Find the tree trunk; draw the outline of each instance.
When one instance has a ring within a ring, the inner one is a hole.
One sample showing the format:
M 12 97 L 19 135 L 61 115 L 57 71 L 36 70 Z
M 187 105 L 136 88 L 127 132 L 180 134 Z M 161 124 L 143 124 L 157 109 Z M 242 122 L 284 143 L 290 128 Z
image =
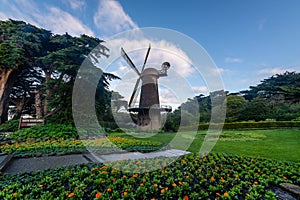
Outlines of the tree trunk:
M 42 106 L 41 97 L 41 93 L 40 89 L 36 89 L 34 90 L 35 96 L 35 104 L 36 114 L 36 118 L 41 118 L 42 116 Z
M 50 98 L 51 92 L 50 88 L 49 88 L 48 84 L 51 78 L 51 72 L 49 71 L 45 71 L 45 75 L 46 91 L 46 96 L 44 100 L 44 115 L 46 116 L 48 112 L 49 108 L 47 107 L 49 106 L 48 99 Z
M 16 71 L 12 70 L 14 69 L 9 69 L 7 70 L 3 69 L 1 70 L 0 89 L 0 125 L 8 120 L 9 97 L 15 80 L 15 79 L 17 75 Z
M 22 112 L 24 108 L 24 107 L 28 101 L 29 100 L 25 97 L 21 98 L 23 99 L 17 100 L 10 100 L 12 103 L 16 105 L 16 112 L 14 116 L 13 117 L 14 120 L 19 119 L 21 116 Z

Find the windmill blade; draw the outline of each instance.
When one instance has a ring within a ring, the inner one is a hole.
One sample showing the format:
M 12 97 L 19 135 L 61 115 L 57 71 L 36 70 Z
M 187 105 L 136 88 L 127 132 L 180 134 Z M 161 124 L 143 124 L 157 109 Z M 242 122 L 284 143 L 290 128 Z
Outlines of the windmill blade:
M 131 107 L 132 102 L 136 93 L 138 85 L 139 85 L 140 79 L 141 78 L 138 78 L 135 85 L 134 89 L 129 102 L 129 107 Z
M 121 54 L 122 56 L 134 71 L 140 76 L 141 74 L 140 73 L 133 63 L 129 57 L 126 53 L 124 49 L 122 47 L 121 49 Z
M 149 54 L 151 47 L 151 46 L 149 43 L 149 48 L 148 48 L 144 62 L 141 72 L 144 70 L 146 64 Z

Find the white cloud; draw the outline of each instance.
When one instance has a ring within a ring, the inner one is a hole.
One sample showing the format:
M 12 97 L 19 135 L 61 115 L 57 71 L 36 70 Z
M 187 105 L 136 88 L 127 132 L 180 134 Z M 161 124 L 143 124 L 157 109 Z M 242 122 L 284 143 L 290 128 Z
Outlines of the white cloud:
M 292 68 L 284 68 L 286 69 L 282 68 L 265 68 L 258 71 L 259 76 L 260 75 L 265 75 L 263 74 L 269 75 L 282 74 L 286 72 L 287 71 L 291 72 L 293 71 L 297 71 L 296 69 Z
M 94 25 L 101 30 L 101 34 L 106 35 L 112 35 L 120 32 L 138 27 L 134 21 L 132 20 L 128 14 L 126 14 L 122 7 L 117 1 L 109 0 L 100 0 L 98 10 L 96 14 L 94 16 Z
M 40 18 L 42 19 L 38 21 L 41 22 L 51 29 L 53 32 L 61 34 L 67 32 L 71 35 L 77 35 L 84 34 L 93 36 L 94 34 L 92 30 L 88 27 L 82 23 L 76 18 L 67 12 L 63 11 L 58 8 L 54 7 L 50 7 L 49 9 L 50 13 L 49 13 L 44 17 L 46 18 Z
M 209 91 L 207 87 L 205 86 L 193 86 L 192 88 L 195 93 L 207 93 Z
M 119 47 L 122 46 L 138 69 L 141 70 L 149 44 L 151 43 L 151 50 L 147 62 L 147 67 L 152 67 L 160 69 L 162 63 L 168 61 L 171 65 L 171 70 L 172 70 L 184 77 L 191 75 L 195 70 L 192 66 L 192 62 L 187 54 L 173 44 L 171 44 L 163 40 L 161 41 L 152 41 L 145 39 L 141 40 L 137 40 L 127 39 L 121 38 L 123 39 L 118 39 L 111 41 L 107 42 L 108 47 L 111 51 L 110 52 L 118 55 L 110 55 L 113 57 L 120 57 L 120 51 Z M 121 60 L 122 64 L 120 66 L 124 67 L 125 66 L 130 69 L 130 66 L 125 62 L 123 58 Z M 121 70 L 118 74 L 124 74 Z
M 220 75 L 225 72 L 229 70 L 219 67 L 215 67 L 217 68 L 213 68 L 211 69 L 211 73 L 213 73 L 215 75 Z
M 239 58 L 227 57 L 225 59 L 226 64 L 227 63 L 242 63 L 243 61 L 243 60 Z
M 258 29 L 259 31 L 263 30 L 265 25 L 267 21 L 267 19 L 265 18 L 258 21 Z
M 175 105 L 173 104 L 177 105 L 182 103 L 181 102 L 177 95 L 175 94 L 177 93 L 175 93 L 169 89 L 165 88 L 159 88 L 159 95 L 160 103 L 165 105 L 169 104 L 170 105 Z
M 85 0 L 68 0 L 67 2 L 73 10 L 79 10 L 83 7 L 85 6 L 86 2 Z
M 5 20 L 9 19 L 8 15 L 2 12 L 0 12 L 0 20 Z
M 10 1 L 10 3 L 6 3 L 5 5 L 7 8 L 5 12 L 0 13 L 0 18 L 3 20 L 9 19 L 9 18 L 17 20 L 21 20 L 34 25 L 40 27 L 50 30 L 54 33 L 61 34 L 67 32 L 71 35 L 80 36 L 78 35 L 85 34 L 93 36 L 94 34 L 92 30 L 81 22 L 81 21 L 69 13 L 60 9 L 56 7 L 50 6 L 46 6 L 46 9 L 40 9 L 34 1 L 26 0 L 20 0 L 16 1 Z

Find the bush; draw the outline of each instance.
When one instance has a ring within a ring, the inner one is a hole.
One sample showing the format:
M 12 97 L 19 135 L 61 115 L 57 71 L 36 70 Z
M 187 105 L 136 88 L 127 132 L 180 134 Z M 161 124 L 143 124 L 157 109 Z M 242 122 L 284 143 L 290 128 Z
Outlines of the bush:
M 261 122 L 240 122 L 224 123 L 223 129 L 252 129 L 271 128 L 277 128 L 286 127 L 291 128 L 296 127 L 300 127 L 300 121 L 265 121 Z M 222 124 L 199 124 L 198 129 L 199 130 L 207 130 L 209 126 L 212 128 L 216 127 L 216 128 L 220 126 Z
M 0 132 L 13 132 L 18 130 L 18 128 L 19 120 L 12 120 L 5 122 L 6 123 L 0 125 Z
M 78 136 L 77 131 L 75 127 L 71 125 L 57 124 L 47 124 L 43 125 L 35 126 L 28 128 L 22 129 L 11 134 L 6 138 L 11 139 L 25 139 L 36 138 L 34 139 L 41 138 L 65 138 L 63 139 L 72 138 L 78 138 Z

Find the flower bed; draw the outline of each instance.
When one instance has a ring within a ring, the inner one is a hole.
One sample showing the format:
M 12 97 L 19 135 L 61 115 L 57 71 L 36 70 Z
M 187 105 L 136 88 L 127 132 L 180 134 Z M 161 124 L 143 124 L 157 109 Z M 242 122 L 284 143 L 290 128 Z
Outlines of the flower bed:
M 13 154 L 16 156 L 34 156 L 42 154 L 60 153 L 64 153 L 85 152 L 87 148 L 95 150 L 107 149 L 118 148 L 125 150 L 132 151 L 151 151 L 156 150 L 161 148 L 162 143 L 150 141 L 133 139 L 127 138 L 110 137 L 107 139 L 103 138 L 92 140 L 59 139 L 39 140 L 41 139 L 33 140 L 29 140 L 22 142 L 16 142 L 12 144 L 7 143 L 0 146 L 0 151 L 9 154 Z
M 267 189 L 282 182 L 288 182 L 300 185 L 300 179 L 299 175 L 300 167 L 300 163 L 293 163 L 281 162 L 256 158 L 226 155 L 222 154 L 211 154 L 202 158 L 194 154 L 189 154 L 177 160 L 170 165 L 160 170 L 146 173 L 133 173 L 117 170 L 102 164 L 86 165 L 86 164 L 70 167 L 54 169 L 41 172 L 12 175 L 0 175 L 0 199 L 52 199 L 56 198 L 61 199 L 186 199 L 274 199 L 275 195 Z M 138 161 L 121 161 L 117 162 L 120 166 L 129 167 L 126 169 L 135 170 L 137 167 L 136 162 L 144 162 L 145 166 L 150 161 L 153 165 L 153 161 L 147 160 L 140 160 Z M 165 164 L 166 158 L 159 158 L 154 160 L 157 167 Z

